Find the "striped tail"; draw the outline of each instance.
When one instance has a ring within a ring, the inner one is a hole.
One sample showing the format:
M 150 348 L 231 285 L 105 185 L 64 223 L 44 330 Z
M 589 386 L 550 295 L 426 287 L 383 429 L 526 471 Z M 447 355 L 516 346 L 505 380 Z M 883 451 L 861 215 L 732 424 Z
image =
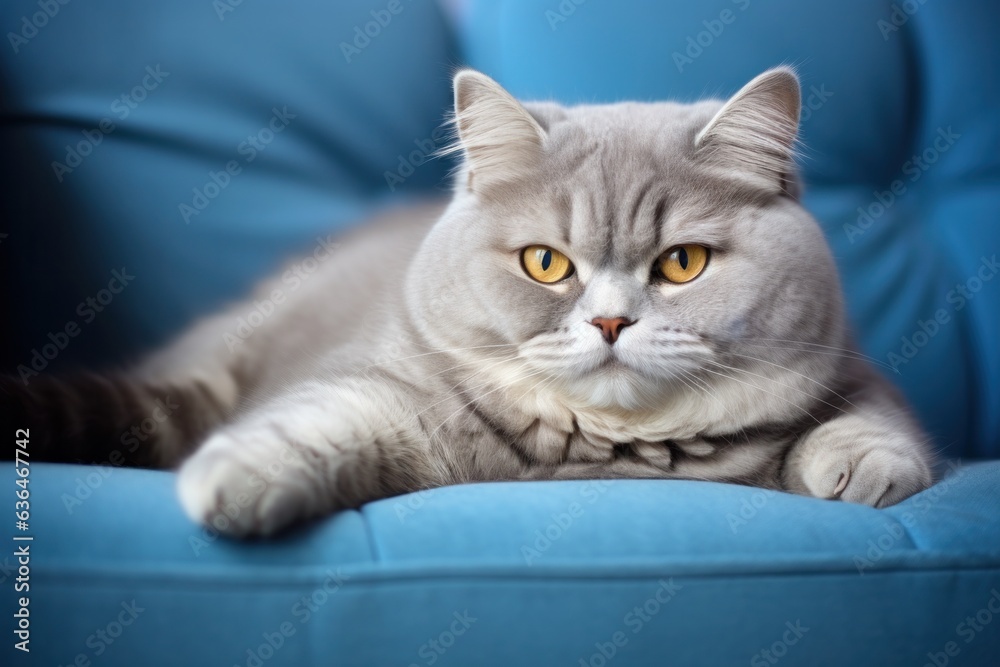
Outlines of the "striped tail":
M 0 442 L 0 460 L 11 460 L 14 455 L 13 436 L 18 429 L 29 429 L 31 461 L 108 464 L 118 466 L 161 468 L 174 466 L 203 440 L 206 434 L 225 420 L 228 412 L 204 383 L 194 382 L 187 386 L 151 387 L 122 375 L 103 375 L 88 373 L 63 377 L 38 376 L 27 385 L 15 376 L 0 377 L 0 424 L 4 440 Z

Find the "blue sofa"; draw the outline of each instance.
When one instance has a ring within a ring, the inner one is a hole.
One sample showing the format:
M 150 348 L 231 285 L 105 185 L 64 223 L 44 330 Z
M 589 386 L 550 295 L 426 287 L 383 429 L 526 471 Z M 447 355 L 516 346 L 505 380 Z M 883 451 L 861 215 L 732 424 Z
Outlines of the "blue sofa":
M 172 472 L 32 463 L 29 525 L 0 557 L 5 665 L 640 665 L 1000 665 L 1000 288 L 995 257 L 1000 251 L 1000 49 L 994 35 L 1000 9 L 987 1 L 853 0 L 824 4 L 747 0 L 643 3 L 572 0 L 476 0 L 438 4 L 406 0 L 294 1 L 275 6 L 229 0 L 127 6 L 109 1 L 10 0 L 0 8 L 8 43 L 0 57 L 0 134 L 4 147 L 0 242 L 6 345 L 0 346 L 3 372 L 42 373 L 127 362 L 241 293 L 264 272 L 389 202 L 446 193 L 448 163 L 428 157 L 441 145 L 451 69 L 462 62 L 481 68 L 521 97 L 576 102 L 726 96 L 769 65 L 795 63 L 803 77 L 806 203 L 824 226 L 840 266 L 858 339 L 913 402 L 945 461 L 938 485 L 884 511 L 734 485 L 681 481 L 551 482 L 454 486 L 376 502 L 268 542 L 234 543 L 188 522 L 174 497 Z M 13 507 L 18 476 L 5 464 L 2 494 Z M 30 632 L 30 655 L 14 648 L 24 625 Z M 113 271 L 135 277 L 110 290 Z

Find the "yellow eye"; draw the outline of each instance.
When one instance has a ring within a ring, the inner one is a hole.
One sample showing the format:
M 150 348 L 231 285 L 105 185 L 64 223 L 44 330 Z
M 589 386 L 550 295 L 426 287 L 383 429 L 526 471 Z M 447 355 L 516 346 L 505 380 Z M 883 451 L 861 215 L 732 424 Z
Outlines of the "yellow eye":
M 696 278 L 703 272 L 708 260 L 709 250 L 704 246 L 692 244 L 686 244 L 673 247 L 666 251 L 659 259 L 656 267 L 659 274 L 668 281 L 674 283 L 686 283 Z
M 527 247 L 522 251 L 521 258 L 523 268 L 528 275 L 539 282 L 550 284 L 558 282 L 567 278 L 573 273 L 573 266 L 568 257 L 558 251 L 548 247 L 536 245 Z

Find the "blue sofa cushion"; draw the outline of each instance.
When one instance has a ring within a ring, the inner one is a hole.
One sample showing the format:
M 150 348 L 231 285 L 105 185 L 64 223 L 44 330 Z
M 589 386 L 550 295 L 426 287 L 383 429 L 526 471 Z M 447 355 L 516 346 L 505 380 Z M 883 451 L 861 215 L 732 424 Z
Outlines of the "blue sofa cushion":
M 708 0 L 704 2 L 612 3 L 539 0 L 472 1 L 461 35 L 469 63 L 491 74 L 517 96 L 570 102 L 682 99 L 728 95 L 765 68 L 788 62 L 802 75 L 805 202 L 824 226 L 839 266 L 859 341 L 914 403 L 941 450 L 950 455 L 1000 457 L 1000 347 L 996 342 L 1000 326 L 1000 150 L 1000 92 L 994 75 L 1000 62 L 1000 45 L 991 33 L 1000 20 L 1000 4 L 978 0 L 958 0 L 946 3 L 857 0 L 820 4 L 795 1 Z
M 981 665 L 1000 648 L 1000 461 L 959 467 L 936 486 L 892 508 L 881 510 L 734 485 L 689 481 L 617 481 L 503 483 L 456 486 L 375 502 L 356 512 L 344 512 L 275 542 L 234 543 L 189 523 L 175 499 L 173 473 L 49 464 L 32 466 L 30 594 L 32 664 L 70 665 L 80 654 L 95 665 L 426 665 L 601 664 L 602 653 L 615 652 L 621 664 L 769 664 L 763 651 L 789 654 L 788 665 L 921 664 L 953 643 L 962 658 L 952 664 Z M 4 618 L 11 619 L 17 608 L 12 586 L 17 563 L 7 555 Z M 10 465 L 4 467 L 3 485 L 15 488 Z

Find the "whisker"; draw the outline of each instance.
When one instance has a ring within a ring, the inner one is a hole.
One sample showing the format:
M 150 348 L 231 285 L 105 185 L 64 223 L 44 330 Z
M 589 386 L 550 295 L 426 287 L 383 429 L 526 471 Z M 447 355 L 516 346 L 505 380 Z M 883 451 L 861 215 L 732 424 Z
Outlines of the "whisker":
M 571 352 L 561 355 L 538 355 L 534 354 L 530 357 L 536 361 L 543 362 L 541 361 L 552 362 L 565 362 L 568 360 L 581 357 L 582 355 L 578 353 Z
M 437 372 L 430 375 L 426 376 L 425 380 L 435 377 L 454 370 L 463 366 L 479 363 L 485 360 L 477 359 L 464 362 L 455 365 Z M 506 361 L 512 361 L 518 357 L 517 352 L 515 354 L 498 359 L 490 360 L 499 362 Z
M 527 379 L 543 373 L 545 371 L 537 370 L 530 370 L 527 374 L 508 383 L 502 384 L 490 391 L 478 396 L 467 402 L 452 413 L 440 423 L 430 435 L 429 439 L 433 440 L 436 434 L 444 425 L 458 414 L 480 399 L 498 391 L 508 388 L 517 382 L 521 382 Z
M 796 351 L 809 352 L 815 354 L 824 354 L 828 356 L 837 356 L 866 361 L 891 370 L 898 374 L 897 369 L 882 361 L 853 349 L 837 347 L 802 341 L 762 338 L 742 338 L 731 343 L 739 343 Z M 821 349 L 805 349 L 768 344 L 770 343 L 781 343 L 808 346 Z M 756 343 L 752 341 L 766 341 L 763 343 Z
M 869 363 L 891 370 L 898 375 L 899 371 L 888 364 L 875 359 L 843 353 L 832 352 L 823 350 L 807 349 L 783 346 L 779 345 L 748 342 L 744 344 L 774 349 L 801 352 L 815 355 L 836 357 Z
M 696 383 L 702 387 L 705 395 L 714 400 L 733 420 L 737 425 L 741 420 L 729 408 L 722 399 L 718 397 L 717 393 L 712 391 L 710 385 L 704 379 L 698 378 L 695 374 L 680 368 L 679 371 L 685 375 L 694 383 Z M 749 434 L 744 431 L 744 436 L 748 445 L 750 444 L 750 439 Z
M 822 425 L 822 423 L 818 419 L 802 406 L 794 402 L 754 384 L 745 382 L 727 374 L 714 371 L 707 368 L 701 368 L 706 372 L 711 373 L 764 392 L 776 397 L 797 408 L 802 410 L 808 415 L 815 420 L 817 424 Z
M 437 354 L 445 354 L 489 348 L 510 347 L 516 347 L 516 344 L 497 344 L 490 345 L 463 347 L 439 350 L 413 355 L 403 357 L 373 364 L 361 368 L 356 372 L 361 373 L 373 368 L 416 358 Z
M 740 353 L 729 352 L 736 356 L 771 365 L 799 376 L 816 384 L 820 387 L 828 391 L 841 400 L 855 408 L 859 408 L 849 400 L 826 385 L 804 374 L 771 361 L 761 359 Z
M 845 414 L 847 412 L 840 407 L 832 404 L 803 390 L 779 381 L 773 378 L 735 367 L 732 367 L 713 360 L 707 362 L 732 371 L 740 372 L 776 383 L 799 392 L 806 396 L 825 404 Z
M 517 360 L 517 354 L 513 356 L 501 359 L 487 365 L 455 384 L 446 391 L 445 397 L 421 410 L 416 416 L 419 416 L 436 406 L 453 398 L 463 390 L 454 391 L 460 387 L 466 390 L 473 391 L 489 385 L 494 380 L 490 379 L 470 387 L 464 387 L 470 380 L 478 375 L 487 371 L 502 363 Z
M 550 383 L 559 377 L 556 375 L 546 373 L 544 378 L 533 385 L 518 397 L 517 401 L 512 401 L 504 411 L 500 413 L 503 414 L 513 408 L 518 402 L 526 397 L 530 393 L 538 391 L 542 386 Z

